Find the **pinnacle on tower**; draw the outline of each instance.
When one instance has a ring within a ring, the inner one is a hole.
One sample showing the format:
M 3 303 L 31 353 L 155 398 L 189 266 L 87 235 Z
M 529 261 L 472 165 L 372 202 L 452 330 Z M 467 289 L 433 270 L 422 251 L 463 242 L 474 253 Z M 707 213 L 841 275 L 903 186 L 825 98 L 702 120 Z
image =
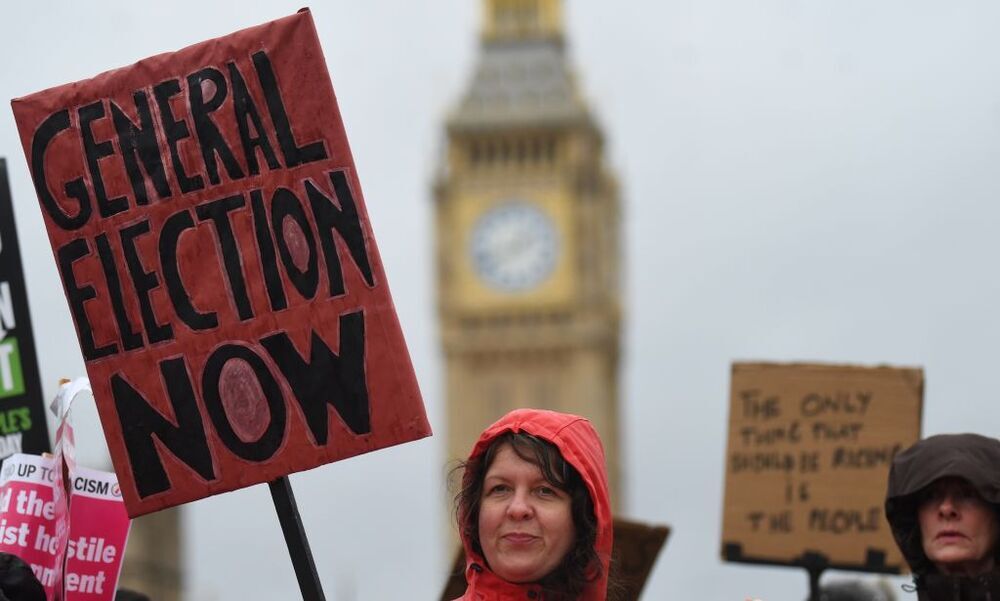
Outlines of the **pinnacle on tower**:
M 482 38 L 485 42 L 502 41 L 512 41 L 530 39 L 562 39 L 562 9 L 561 0 L 484 0 Z

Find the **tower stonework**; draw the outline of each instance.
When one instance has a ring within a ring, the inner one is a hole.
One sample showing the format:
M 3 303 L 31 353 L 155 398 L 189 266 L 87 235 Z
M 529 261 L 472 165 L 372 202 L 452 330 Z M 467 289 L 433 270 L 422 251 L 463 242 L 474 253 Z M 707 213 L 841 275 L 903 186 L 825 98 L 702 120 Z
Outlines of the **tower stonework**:
M 621 308 L 620 287 L 620 208 L 616 181 L 603 159 L 603 135 L 584 102 L 568 62 L 559 0 L 484 0 L 479 58 L 471 83 L 447 121 L 447 148 L 435 187 L 435 214 L 438 305 L 445 362 L 449 459 L 465 458 L 480 430 L 504 413 L 518 407 L 546 408 L 582 414 L 593 422 L 606 445 L 610 481 L 616 505 L 620 505 L 618 394 Z

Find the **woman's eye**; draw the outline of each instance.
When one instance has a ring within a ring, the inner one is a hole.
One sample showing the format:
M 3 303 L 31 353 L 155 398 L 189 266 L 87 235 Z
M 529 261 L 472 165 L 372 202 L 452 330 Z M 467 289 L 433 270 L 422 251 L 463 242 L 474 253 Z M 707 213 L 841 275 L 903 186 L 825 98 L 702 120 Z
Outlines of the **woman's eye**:
M 506 492 L 510 488 L 506 485 L 502 484 L 498 484 L 493 486 L 488 490 L 489 494 L 496 494 Z
M 556 490 L 552 488 L 547 486 L 542 486 L 537 489 L 539 494 L 542 496 L 557 496 Z

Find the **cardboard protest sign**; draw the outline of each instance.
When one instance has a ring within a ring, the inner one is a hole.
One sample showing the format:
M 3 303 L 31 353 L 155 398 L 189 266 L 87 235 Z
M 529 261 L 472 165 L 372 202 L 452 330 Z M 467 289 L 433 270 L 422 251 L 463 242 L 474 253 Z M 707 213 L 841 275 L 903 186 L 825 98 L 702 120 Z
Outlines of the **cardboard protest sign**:
M 431 434 L 386 280 L 343 125 L 310 12 L 300 13 L 11 102 L 129 515 L 134 516 L 278 477 Z
M 642 523 L 617 517 L 614 522 L 614 542 L 610 575 L 610 581 L 618 584 L 620 588 L 619 597 L 620 601 L 638 601 L 654 566 L 655 562 L 667 540 L 670 530 L 667 526 Z
M 42 393 L 17 233 L 15 226 L 5 159 L 0 158 L 0 459 L 19 452 L 40 454 L 49 451 L 49 444 Z
M 904 565 L 882 512 L 889 468 L 895 455 L 919 440 L 923 390 L 923 370 L 917 369 L 800 364 L 735 363 L 732 368 L 731 394 L 722 539 L 723 556 L 726 560 L 803 565 L 808 564 L 875 572 L 900 572 Z

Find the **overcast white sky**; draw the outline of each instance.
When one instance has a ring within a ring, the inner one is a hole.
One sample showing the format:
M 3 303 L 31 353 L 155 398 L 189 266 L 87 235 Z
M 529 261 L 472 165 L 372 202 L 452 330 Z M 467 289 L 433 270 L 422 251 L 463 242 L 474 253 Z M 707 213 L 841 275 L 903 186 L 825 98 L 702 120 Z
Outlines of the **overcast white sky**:
M 566 9 L 572 60 L 609 140 L 609 156 L 624 185 L 627 304 L 623 393 L 628 515 L 675 527 L 647 590 L 647 599 L 803 599 L 807 593 L 804 573 L 726 565 L 718 560 L 729 368 L 733 359 L 811 360 L 924 366 L 927 375 L 924 433 L 969 430 L 997 436 L 1000 424 L 995 375 L 1000 337 L 1000 235 L 1000 36 L 1000 6 L 996 2 L 903 0 L 671 0 L 621 3 L 570 0 Z M 433 301 L 430 184 L 442 138 L 442 118 L 467 83 L 476 50 L 477 2 L 471 0 L 328 2 L 311 6 L 348 131 L 378 241 L 433 426 L 443 433 L 442 388 Z M 293 476 L 293 484 L 329 600 L 435 599 L 445 579 L 442 441 L 434 438 Z M 285 2 L 38 2 L 5 3 L 0 36 L 0 99 L 10 99 L 294 12 L 301 4 Z M 191 601 L 294 598 L 296 585 L 266 487 L 260 486 L 196 503 L 187 510 L 185 560 Z M 0 112 L 0 156 L 7 156 L 46 394 L 51 397 L 59 377 L 85 373 L 9 108 Z M 82 444 L 85 461 L 101 461 L 97 429 Z

